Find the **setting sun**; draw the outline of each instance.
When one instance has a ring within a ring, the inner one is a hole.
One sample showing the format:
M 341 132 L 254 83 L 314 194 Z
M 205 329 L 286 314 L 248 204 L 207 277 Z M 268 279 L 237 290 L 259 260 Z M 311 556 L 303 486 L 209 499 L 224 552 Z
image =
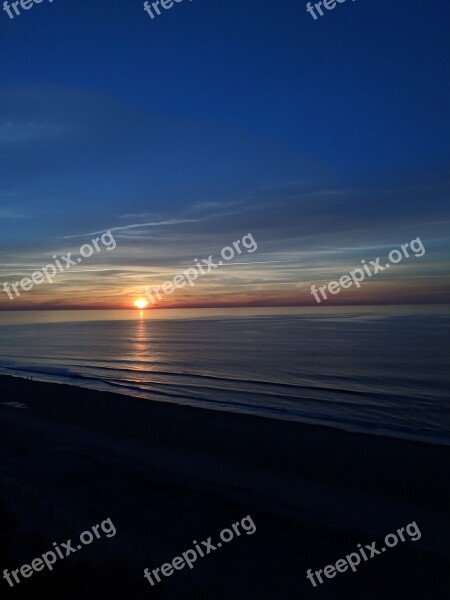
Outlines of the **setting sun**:
M 148 306 L 148 302 L 147 300 L 143 298 L 138 298 L 134 303 L 135 307 L 139 309 L 143 309 L 147 307 Z

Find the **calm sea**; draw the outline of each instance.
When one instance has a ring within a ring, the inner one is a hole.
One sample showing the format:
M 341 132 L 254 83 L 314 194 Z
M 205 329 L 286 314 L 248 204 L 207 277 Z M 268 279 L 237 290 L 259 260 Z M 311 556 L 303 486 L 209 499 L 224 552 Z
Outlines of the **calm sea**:
M 211 409 L 255 413 L 275 418 L 293 419 L 385 435 L 404 436 L 450 443 L 449 354 L 450 313 L 448 307 L 397 307 L 265 309 L 115 311 L 0 312 L 0 372 L 132 395 L 159 401 L 193 405 Z

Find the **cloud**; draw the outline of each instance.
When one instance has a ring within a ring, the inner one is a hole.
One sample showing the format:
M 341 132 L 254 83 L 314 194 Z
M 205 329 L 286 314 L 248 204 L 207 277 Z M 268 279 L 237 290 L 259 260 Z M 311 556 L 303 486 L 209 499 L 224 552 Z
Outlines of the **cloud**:
M 113 232 L 130 230 L 130 229 L 151 227 L 168 226 L 181 224 L 183 223 L 196 222 L 199 220 L 191 219 L 168 219 L 170 220 L 162 221 L 152 222 L 132 224 L 104 229 L 100 231 L 66 236 L 63 236 L 63 239 L 66 239 L 82 237 L 93 235 L 101 234 L 107 231 Z
M 16 210 L 7 208 L 6 207 L 2 208 L 0 206 L 0 219 L 21 219 L 25 216 Z M 1 193 L 0 196 L 1 198 Z
M 94 292 L 114 303 L 142 289 L 143 285 L 158 285 L 194 263 L 194 258 L 216 257 L 222 248 L 251 232 L 259 246 L 254 256 L 242 256 L 180 298 L 183 302 L 305 302 L 308 282 L 334 279 L 360 263 L 361 258 L 372 259 L 420 235 L 427 249 L 426 261 L 398 265 L 396 297 L 409 298 L 403 290 L 409 285 L 417 291 L 431 281 L 440 286 L 449 245 L 449 177 L 438 173 L 429 177 L 414 176 L 368 182 L 342 180 L 278 143 L 254 137 L 246 132 L 159 115 L 142 114 L 110 98 L 64 88 L 38 88 L 21 94 L 8 91 L 0 97 L 0 127 L 6 132 L 12 151 L 6 152 L 1 165 L 0 219 L 16 219 L 14 227 L 3 227 L 1 240 L 3 278 L 16 272 L 15 281 L 48 263 L 52 255 L 77 254 L 82 237 L 87 242 L 108 230 L 117 235 L 118 245 L 114 252 L 95 254 L 83 267 L 67 274 L 59 284 L 39 292 L 39 301 L 86 305 Z M 415 289 L 406 278 L 418 279 Z
M 54 123 L 47 121 L 34 121 L 6 120 L 4 119 L 0 121 L 0 145 L 5 146 L 14 145 L 46 140 L 63 135 L 67 134 L 67 129 L 64 124 Z

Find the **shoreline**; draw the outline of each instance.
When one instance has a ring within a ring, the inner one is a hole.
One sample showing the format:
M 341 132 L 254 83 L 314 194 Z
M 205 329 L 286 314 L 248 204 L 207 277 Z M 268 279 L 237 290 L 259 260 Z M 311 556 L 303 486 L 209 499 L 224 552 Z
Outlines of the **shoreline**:
M 258 412 L 244 409 L 236 410 L 236 404 L 230 405 L 203 405 L 190 403 L 188 399 L 184 400 L 169 400 L 164 396 L 155 392 L 142 392 L 128 388 L 124 391 L 119 390 L 112 384 L 106 381 L 91 379 L 98 383 L 81 385 L 81 381 L 90 379 L 81 376 L 74 378 L 72 382 L 67 375 L 68 381 L 58 380 L 56 375 L 3 366 L 1 369 L 16 371 L 20 374 L 4 374 L 0 372 L 0 377 L 9 377 L 26 380 L 28 376 L 33 378 L 32 382 L 38 382 L 66 386 L 118 395 L 124 397 L 178 406 L 186 406 L 214 412 L 225 412 L 240 415 L 246 415 L 261 418 L 291 422 L 313 427 L 320 427 L 347 432 L 378 437 L 417 442 L 439 446 L 450 447 L 450 436 L 415 433 L 387 427 L 347 423 L 296 415 L 291 413 L 279 411 L 272 411 L 267 408 Z M 79 378 L 80 382 L 76 383 Z

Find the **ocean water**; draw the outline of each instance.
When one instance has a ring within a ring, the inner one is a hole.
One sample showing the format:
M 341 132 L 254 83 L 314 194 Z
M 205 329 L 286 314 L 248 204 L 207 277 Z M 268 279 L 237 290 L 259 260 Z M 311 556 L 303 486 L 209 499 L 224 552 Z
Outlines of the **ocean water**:
M 254 413 L 274 418 L 291 419 L 383 435 L 424 439 L 450 444 L 450 384 L 449 353 L 450 313 L 448 307 L 399 307 L 264 309 L 128 311 L 63 311 L 43 313 L 1 313 L 0 318 L 0 372 L 132 395 L 159 401 L 193 405 L 210 409 Z

